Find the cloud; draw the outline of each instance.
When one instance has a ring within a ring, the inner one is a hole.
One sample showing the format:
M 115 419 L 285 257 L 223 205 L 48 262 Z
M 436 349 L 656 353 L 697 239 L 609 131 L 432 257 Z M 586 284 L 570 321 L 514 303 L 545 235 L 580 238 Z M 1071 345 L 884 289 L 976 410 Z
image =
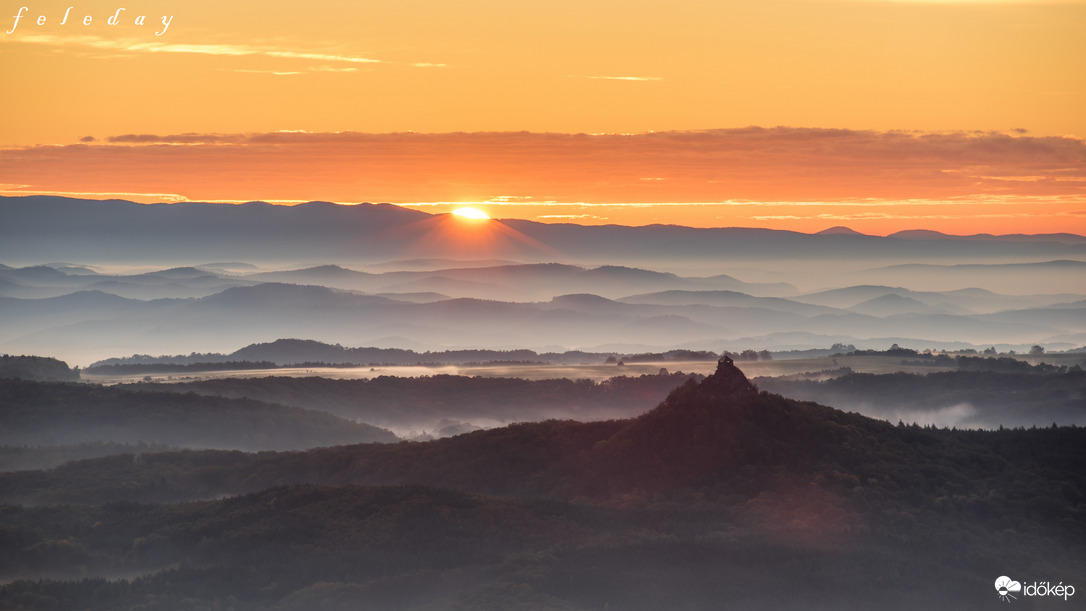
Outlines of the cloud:
M 291 51 L 259 46 L 234 44 L 192 44 L 159 42 L 120 38 L 104 38 L 86 35 L 64 36 L 44 34 L 30 34 L 14 38 L 11 42 L 17 42 L 69 47 L 87 47 L 96 49 L 151 53 L 174 53 L 237 57 L 241 56 L 260 55 L 271 57 L 314 60 L 328 62 L 371 63 L 381 63 L 381 60 L 350 55 Z
M 652 77 L 630 76 L 588 76 L 580 77 L 571 75 L 571 78 L 584 78 L 598 80 L 636 81 L 660 81 L 665 80 L 661 77 Z
M 594 215 L 584 214 L 552 214 L 550 215 L 540 215 L 534 218 L 539 219 L 544 219 L 551 220 L 555 219 L 572 220 L 607 220 L 607 217 L 602 217 Z
M 145 203 L 168 202 L 172 203 L 190 201 L 184 196 L 173 193 L 114 192 L 74 191 L 34 190 L 28 189 L 26 185 L 6 185 L 0 184 L 0 196 L 19 196 L 42 195 L 59 196 L 86 199 L 123 199 Z
M 304 72 L 296 71 L 281 71 L 261 70 L 241 69 L 237 69 L 233 72 L 243 73 L 270 74 L 276 76 L 287 76 L 304 74 Z
M 217 144 L 240 143 L 245 142 L 246 137 L 239 135 L 230 135 L 208 134 L 188 133 L 164 136 L 149 134 L 129 134 L 109 137 L 107 142 L 121 144 Z
M 183 193 L 193 199 L 325 199 L 333 201 L 446 202 L 504 196 L 527 202 L 590 203 L 613 205 L 693 205 L 771 206 L 784 202 L 792 215 L 798 207 L 837 206 L 831 213 L 841 215 L 848 206 L 861 213 L 886 200 L 916 206 L 954 206 L 951 215 L 1011 214 L 1001 207 L 1029 205 L 1033 214 L 1086 207 L 1086 144 L 1082 139 L 984 133 L 881 132 L 838 129 L 748 127 L 735 129 L 599 135 L 514 132 L 446 133 L 274 132 L 250 134 L 128 134 L 109 137 L 107 142 L 0 150 L 0 182 L 27 184 L 36 189 Z
M 310 71 L 319 72 L 353 72 L 357 71 L 357 67 L 338 67 L 325 65 L 321 65 L 310 68 Z
M 127 38 L 105 38 L 88 35 L 65 36 L 45 34 L 27 34 L 12 38 L 9 42 L 47 45 L 63 47 L 80 47 L 106 51 L 121 51 L 131 53 L 150 53 L 191 54 L 226 57 L 238 57 L 255 56 L 291 60 L 315 61 L 325 64 L 400 64 L 348 53 L 339 53 L 291 50 L 266 46 L 237 44 L 206 44 L 161 42 Z M 417 62 L 406 64 L 415 67 L 444 67 L 446 64 Z M 330 71 L 326 68 L 315 67 L 314 71 Z
M 288 51 L 278 51 L 264 50 L 262 54 L 272 57 L 313 60 L 331 62 L 368 63 L 381 63 L 381 60 L 350 56 L 327 54 L 294 52 Z

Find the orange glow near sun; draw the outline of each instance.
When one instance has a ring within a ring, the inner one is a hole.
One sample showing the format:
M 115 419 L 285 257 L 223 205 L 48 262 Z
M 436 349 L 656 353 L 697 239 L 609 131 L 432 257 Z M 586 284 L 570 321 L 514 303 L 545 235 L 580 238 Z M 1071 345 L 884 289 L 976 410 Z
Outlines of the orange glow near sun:
M 455 210 L 451 213 L 463 219 L 476 220 L 489 220 L 490 216 L 485 212 L 477 208 L 471 207 L 463 207 Z
M 426 252 L 431 252 L 437 247 L 466 259 L 481 259 L 505 256 L 511 252 L 523 253 L 526 257 L 543 255 L 553 258 L 562 258 L 562 253 L 510 226 L 504 220 L 493 220 L 482 210 L 470 207 L 462 207 L 450 213 L 435 214 L 395 230 L 394 235 L 401 235 L 404 239 L 400 255 L 406 258 L 424 257 Z M 462 210 L 474 210 L 466 216 Z

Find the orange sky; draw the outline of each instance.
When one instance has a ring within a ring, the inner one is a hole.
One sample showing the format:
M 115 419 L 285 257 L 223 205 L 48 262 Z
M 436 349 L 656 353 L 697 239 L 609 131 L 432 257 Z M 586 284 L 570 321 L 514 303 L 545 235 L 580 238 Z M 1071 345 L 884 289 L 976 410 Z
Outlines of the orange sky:
M 485 202 L 491 216 L 592 223 L 758 226 L 813 231 L 840 224 L 872 234 L 921 227 L 954 233 L 1086 231 L 1086 2 L 816 0 L 717 2 L 686 0 L 557 0 L 545 2 L 396 0 L 287 2 L 149 0 L 108 22 L 122 4 L 93 0 L 79 3 L 4 3 L 0 25 L 0 193 L 116 194 L 137 201 L 201 200 L 277 200 L 388 201 L 434 211 L 450 209 L 433 203 Z

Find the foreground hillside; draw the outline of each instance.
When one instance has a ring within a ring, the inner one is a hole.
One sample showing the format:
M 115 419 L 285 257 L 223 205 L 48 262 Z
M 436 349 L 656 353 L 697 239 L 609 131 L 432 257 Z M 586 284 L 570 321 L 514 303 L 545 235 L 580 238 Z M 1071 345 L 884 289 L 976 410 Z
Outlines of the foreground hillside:
M 20 608 L 158 609 L 217 608 L 254 609 L 547 609 L 986 608 L 999 603 L 991 582 L 999 576 L 1074 584 L 1086 569 L 1086 430 L 1073 427 L 983 432 L 938 430 L 896 425 L 760 392 L 731 364 L 724 361 L 712 377 L 684 384 L 655 409 L 633 420 L 586 423 L 558 421 L 517 425 L 430 442 L 334 447 L 298 453 L 182 452 L 89 460 L 49 471 L 0 475 L 2 501 L 38 505 L 4 507 L 3 579 L 49 577 L 52 581 L 15 581 L 0 589 L 0 604 Z M 136 573 L 146 576 L 132 581 L 105 581 Z M 1028 598 L 1018 607 L 1043 608 Z
M 924 422 L 961 428 L 982 428 L 1047 426 L 1053 423 L 1086 425 L 1086 373 L 1077 367 L 1071 371 L 1039 372 L 971 371 L 939 372 L 922 375 L 899 373 L 878 375 L 853 373 L 821 381 L 774 378 L 760 378 L 756 381 L 764 389 L 790 397 L 857 411 L 888 421 Z
M 644 412 L 660 402 L 673 389 L 692 377 L 702 378 L 692 374 L 662 372 L 638 377 L 617 376 L 598 383 L 587 379 L 573 380 L 564 378 L 536 380 L 438 375 L 413 378 L 382 376 L 371 379 L 332 379 L 314 376 L 302 378 L 284 376 L 240 379 L 227 378 L 175 383 L 125 385 L 127 389 L 184 392 L 213 396 L 248 398 L 332 413 L 340 417 L 384 427 L 432 431 L 439 436 L 445 436 L 440 429 L 450 427 L 457 433 L 457 422 L 471 430 L 469 423 L 504 423 L 541 420 L 545 418 L 587 420 L 628 417 Z
M 368 425 L 350 422 L 330 414 L 247 399 L 234 399 L 157 391 L 139 392 L 79 383 L 0 380 L 0 445 L 39 446 L 61 446 L 95 443 L 144 443 L 197 448 L 256 450 L 286 450 L 347 443 L 389 442 L 398 440 L 390 431 Z

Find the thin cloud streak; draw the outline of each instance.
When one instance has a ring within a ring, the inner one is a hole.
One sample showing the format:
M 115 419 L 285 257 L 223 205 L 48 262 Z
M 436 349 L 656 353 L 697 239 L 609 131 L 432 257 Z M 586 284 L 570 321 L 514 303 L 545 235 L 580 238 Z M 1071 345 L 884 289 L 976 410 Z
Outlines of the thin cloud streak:
M 306 53 L 283 51 L 263 51 L 262 54 L 272 57 L 338 62 L 363 63 L 382 63 L 381 60 L 367 58 L 337 55 L 313 53 Z
M 182 195 L 171 193 L 145 193 L 123 192 L 83 192 L 27 190 L 25 185 L 0 185 L 0 196 L 11 196 L 15 197 L 35 195 L 42 195 L 68 197 L 84 199 L 116 199 L 121 198 L 142 203 L 165 202 L 174 203 L 191 201 Z
M 285 72 L 265 70 L 237 69 L 232 72 L 244 73 L 263 74 L 269 74 L 277 76 L 287 76 L 304 74 L 304 72 L 294 71 Z
M 587 76 L 582 78 L 597 80 L 606 80 L 629 81 L 660 81 L 665 80 L 661 77 L 650 77 L 628 76 Z
M 272 58 L 337 63 L 364 64 L 391 64 L 400 63 L 346 54 L 296 51 L 249 45 L 229 44 L 194 44 L 151 42 L 139 40 L 118 38 L 114 39 L 83 35 L 65 36 L 42 34 L 27 34 L 11 39 L 10 43 L 25 43 L 69 47 L 73 46 L 112 51 L 124 51 L 132 53 L 164 53 L 191 54 L 230 57 L 260 56 Z M 415 67 L 445 67 L 442 63 L 415 62 L 406 64 Z

